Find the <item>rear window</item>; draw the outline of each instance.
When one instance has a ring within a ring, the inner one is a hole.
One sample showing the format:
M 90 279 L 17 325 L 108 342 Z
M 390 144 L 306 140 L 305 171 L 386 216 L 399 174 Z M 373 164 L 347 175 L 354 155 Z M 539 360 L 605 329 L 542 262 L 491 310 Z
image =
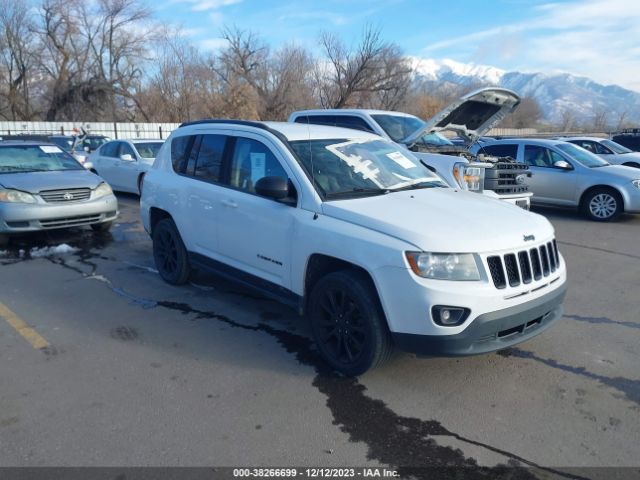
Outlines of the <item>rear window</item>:
M 0 147 L 0 173 L 17 173 L 70 170 L 83 170 L 82 166 L 69 154 L 56 145 L 13 145 Z
M 191 135 L 172 138 L 171 143 L 171 158 L 174 171 L 178 173 L 183 173 L 185 169 L 188 158 L 195 136 Z
M 478 152 L 480 154 L 484 153 L 492 156 L 501 157 L 510 157 L 516 160 L 518 145 L 516 144 L 502 144 L 496 145 L 482 146 Z

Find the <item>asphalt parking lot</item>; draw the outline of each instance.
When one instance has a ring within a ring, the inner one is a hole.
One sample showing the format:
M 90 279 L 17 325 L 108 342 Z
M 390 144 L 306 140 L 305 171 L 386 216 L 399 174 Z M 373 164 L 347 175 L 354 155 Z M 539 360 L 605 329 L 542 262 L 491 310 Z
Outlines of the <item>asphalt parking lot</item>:
M 173 287 L 163 283 L 154 268 L 150 241 L 139 221 L 137 196 L 119 195 L 121 216 L 110 234 L 99 236 L 86 229 L 17 238 L 0 258 L 0 466 L 390 466 L 480 466 L 524 465 L 541 478 L 557 475 L 573 478 L 567 467 L 640 467 L 640 314 L 640 216 L 624 216 L 616 223 L 596 224 L 570 211 L 537 209 L 555 224 L 559 246 L 569 267 L 569 288 L 564 317 L 552 330 L 516 348 L 492 354 L 456 359 L 419 359 L 405 354 L 359 379 L 338 378 L 327 371 L 316 355 L 304 321 L 292 310 L 208 275 L 195 275 L 190 286 Z M 65 243 L 74 249 L 44 250 Z

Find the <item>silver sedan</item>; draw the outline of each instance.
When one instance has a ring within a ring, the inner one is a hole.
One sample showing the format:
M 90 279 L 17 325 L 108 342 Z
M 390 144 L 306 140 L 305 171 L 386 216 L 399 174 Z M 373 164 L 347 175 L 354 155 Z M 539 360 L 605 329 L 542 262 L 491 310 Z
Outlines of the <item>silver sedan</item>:
M 55 145 L 37 143 L 0 141 L 0 245 L 8 243 L 10 234 L 89 225 L 96 231 L 108 231 L 118 212 L 117 200 L 110 187 L 103 179 L 83 168 L 72 156 Z
M 473 152 L 493 155 L 510 156 L 529 165 L 532 175 L 527 181 L 533 194 L 532 204 L 578 207 L 592 220 L 605 221 L 613 219 L 623 212 L 640 213 L 640 169 L 618 165 L 612 165 L 586 150 L 571 143 L 557 140 L 529 139 L 503 139 L 477 144 L 471 148 Z
M 616 165 L 623 165 L 638 168 L 640 168 L 640 152 L 635 152 L 622 145 L 608 139 L 596 137 L 563 137 L 558 140 L 567 141 L 583 148 L 597 155 L 609 163 Z

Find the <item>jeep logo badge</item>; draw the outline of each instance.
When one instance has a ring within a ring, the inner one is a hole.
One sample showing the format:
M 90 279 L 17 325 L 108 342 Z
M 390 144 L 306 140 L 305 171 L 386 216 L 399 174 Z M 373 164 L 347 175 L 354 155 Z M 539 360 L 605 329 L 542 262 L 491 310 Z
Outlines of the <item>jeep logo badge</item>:
M 524 235 L 523 238 L 524 241 L 533 241 L 535 240 L 535 236 L 533 235 Z
M 73 199 L 74 197 L 74 195 L 68 192 L 67 192 L 63 195 L 63 199 L 68 201 Z

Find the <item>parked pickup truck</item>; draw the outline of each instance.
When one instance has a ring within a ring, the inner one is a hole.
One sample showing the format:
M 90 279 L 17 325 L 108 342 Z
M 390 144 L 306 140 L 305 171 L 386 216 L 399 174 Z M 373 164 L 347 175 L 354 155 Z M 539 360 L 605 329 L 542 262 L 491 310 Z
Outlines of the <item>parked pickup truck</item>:
M 428 123 L 415 116 L 400 112 L 358 109 L 332 109 L 296 111 L 289 116 L 289 122 L 315 124 L 357 129 L 377 134 L 397 143 L 412 152 L 432 169 L 452 187 L 461 188 L 505 200 L 529 210 L 531 195 L 525 182 L 528 175 L 528 166 L 506 157 L 481 156 L 477 157 L 468 151 L 469 147 L 519 105 L 520 99 L 516 93 L 506 89 L 489 87 L 481 89 L 464 96 L 434 116 Z M 438 132 L 453 131 L 464 141 L 464 145 L 455 145 Z
M 388 360 L 394 348 L 432 356 L 477 354 L 505 348 L 540 334 L 561 317 L 566 279 L 565 263 L 558 250 L 552 226 L 544 217 L 479 195 L 448 187 L 410 151 L 378 135 L 351 129 L 283 123 L 210 120 L 184 124 L 170 135 L 144 179 L 141 198 L 141 219 L 153 242 L 154 261 L 162 278 L 173 285 L 187 282 L 192 268 L 210 270 L 292 306 L 308 319 L 319 353 L 333 368 L 347 375 L 358 375 Z

